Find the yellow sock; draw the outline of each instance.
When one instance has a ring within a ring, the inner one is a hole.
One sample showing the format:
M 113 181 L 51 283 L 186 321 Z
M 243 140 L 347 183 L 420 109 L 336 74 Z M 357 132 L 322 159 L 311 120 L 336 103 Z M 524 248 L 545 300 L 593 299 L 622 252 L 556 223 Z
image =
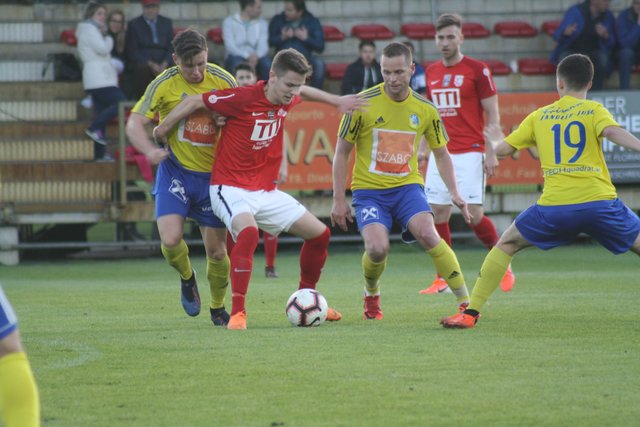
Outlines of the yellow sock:
M 445 279 L 450 288 L 460 303 L 468 301 L 469 295 L 459 263 L 455 254 L 452 249 L 448 246 L 444 240 L 440 240 L 438 244 L 427 252 L 432 259 L 438 274 Z
M 210 307 L 214 309 L 223 307 L 224 305 L 226 292 L 229 282 L 230 264 L 230 260 L 228 256 L 225 256 L 225 258 L 221 260 L 217 260 L 207 257 L 207 278 L 210 286 L 211 300 Z
M 40 426 L 40 407 L 37 387 L 27 358 L 25 352 L 11 353 L 0 358 L 0 416 L 5 427 L 35 427 Z
M 500 282 L 513 258 L 495 246 L 487 255 L 481 267 L 478 278 L 474 286 L 470 304 L 468 308 L 475 310 L 480 311 L 489 297 L 496 289 Z
M 386 267 L 387 258 L 382 261 L 377 263 L 370 259 L 365 251 L 362 258 L 362 265 L 365 282 L 365 292 L 367 296 L 373 296 L 379 294 L 380 287 L 379 280 Z
M 181 240 L 179 244 L 173 247 L 168 247 L 163 244 L 161 246 L 161 250 L 163 255 L 171 267 L 178 271 L 182 279 L 186 280 L 192 277 L 192 269 L 189 257 L 189 249 L 184 240 Z

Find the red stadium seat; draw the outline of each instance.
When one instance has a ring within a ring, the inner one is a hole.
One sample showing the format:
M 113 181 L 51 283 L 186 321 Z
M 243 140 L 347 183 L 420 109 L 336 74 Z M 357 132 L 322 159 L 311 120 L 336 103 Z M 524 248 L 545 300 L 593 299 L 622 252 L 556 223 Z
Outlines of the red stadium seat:
M 512 71 L 510 67 L 502 61 L 495 59 L 488 59 L 484 60 L 481 60 L 481 62 L 485 63 L 491 71 L 494 76 L 502 76 L 511 74 Z
M 494 33 L 498 34 L 503 37 L 535 37 L 538 33 L 537 29 L 527 22 L 521 21 L 503 21 L 501 22 L 497 22 L 494 27 Z
M 75 35 L 75 29 L 71 28 L 69 28 L 61 31 L 60 36 L 60 41 L 65 44 L 71 46 L 76 46 L 77 44 L 77 39 Z
M 345 36 L 345 34 L 338 28 L 332 25 L 322 25 L 325 41 L 340 41 L 344 40 Z
M 400 31 L 403 35 L 411 39 L 419 40 L 426 39 L 431 39 L 435 37 L 436 30 L 435 29 L 435 25 L 431 23 L 406 23 L 402 25 Z
M 555 74 L 556 66 L 549 61 L 548 59 L 544 58 L 522 58 L 517 60 L 519 73 L 526 75 L 551 75 Z
M 216 27 L 218 28 L 212 28 L 207 31 L 207 38 L 211 41 L 216 44 L 222 44 L 224 43 L 222 31 L 222 28 Z
M 174 27 L 173 30 L 173 35 L 174 37 L 179 33 L 187 29 L 184 27 Z
M 561 21 L 559 20 L 553 20 L 551 21 L 546 21 L 542 23 L 541 29 L 542 31 L 550 36 L 552 36 L 555 31 L 560 25 Z
M 334 80 L 342 80 L 344 76 L 346 69 L 349 64 L 345 63 L 327 63 L 325 73 L 328 78 Z
M 357 24 L 352 27 L 351 31 L 351 35 L 361 40 L 367 40 L 371 41 L 376 40 L 386 40 L 391 39 L 396 35 L 393 31 L 386 26 L 382 24 Z
M 490 36 L 490 30 L 480 23 L 476 22 L 467 22 L 462 24 L 462 31 L 465 38 L 485 38 Z

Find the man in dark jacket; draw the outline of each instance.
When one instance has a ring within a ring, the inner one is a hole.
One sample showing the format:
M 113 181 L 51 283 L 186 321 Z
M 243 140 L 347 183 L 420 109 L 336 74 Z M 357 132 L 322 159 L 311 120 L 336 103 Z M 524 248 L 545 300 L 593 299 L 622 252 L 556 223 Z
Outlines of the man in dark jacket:
M 312 66 L 313 70 L 310 82 L 311 86 L 322 89 L 325 72 L 325 64 L 323 60 L 311 53 L 313 52 L 322 53 L 324 49 L 324 33 L 319 20 L 308 11 L 304 0 L 286 0 L 283 12 L 273 17 L 269 25 L 269 45 L 275 48 L 275 52 L 288 48 L 292 48 L 302 53 Z
M 382 82 L 382 77 L 379 64 L 376 60 L 376 49 L 374 41 L 360 41 L 359 48 L 359 58 L 348 66 L 345 72 L 341 87 L 341 91 L 342 95 L 357 93 L 363 90 L 374 86 Z
M 553 37 L 558 43 L 552 54 L 550 60 L 555 64 L 570 54 L 581 53 L 589 56 L 594 66 L 594 74 L 592 90 L 603 90 L 604 82 L 612 67 L 611 52 L 616 43 L 615 34 L 615 22 L 613 14 L 609 9 L 610 0 L 586 0 L 581 3 L 570 7 L 566 12 L 558 29 L 554 32 Z
M 130 21 L 127 27 L 125 42 L 125 50 L 128 86 L 127 95 L 130 99 L 139 99 L 143 94 L 148 84 L 172 63 L 171 55 L 172 53 L 171 42 L 173 38 L 173 25 L 171 19 L 159 15 L 160 0 L 141 0 L 143 14 Z
M 618 62 L 620 85 L 620 89 L 625 90 L 630 89 L 630 83 L 633 64 L 640 63 L 640 0 L 633 0 L 631 6 L 619 13 L 616 22 L 616 30 L 619 43 Z

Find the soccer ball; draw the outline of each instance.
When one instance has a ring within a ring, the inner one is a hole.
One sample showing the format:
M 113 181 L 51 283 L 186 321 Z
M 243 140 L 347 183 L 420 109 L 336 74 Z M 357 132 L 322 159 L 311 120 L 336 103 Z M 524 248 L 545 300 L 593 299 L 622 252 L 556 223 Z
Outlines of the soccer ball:
M 303 327 L 318 326 L 324 322 L 327 316 L 328 306 L 326 299 L 317 291 L 312 289 L 305 288 L 295 291 L 289 298 L 286 305 L 286 314 L 289 321 L 295 326 Z

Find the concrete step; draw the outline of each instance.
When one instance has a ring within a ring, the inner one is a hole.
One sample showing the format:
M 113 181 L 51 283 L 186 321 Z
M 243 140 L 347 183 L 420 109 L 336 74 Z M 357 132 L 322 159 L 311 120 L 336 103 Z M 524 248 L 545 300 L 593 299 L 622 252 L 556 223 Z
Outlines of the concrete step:
M 7 101 L 19 101 L 27 99 L 32 101 L 39 100 L 79 100 L 86 96 L 81 82 L 57 82 L 51 81 L 25 82 L 17 81 L 15 82 L 0 82 L 0 99 Z M 0 62 L 0 71 L 5 63 Z
M 0 43 L 13 43 L 17 42 L 24 43 L 35 43 L 44 41 L 43 32 L 43 22 L 0 22 Z
M 38 61 L 2 61 L 0 64 L 0 82 L 8 82 L 29 81 L 33 82 L 38 81 L 53 81 L 53 66 L 48 66 L 45 70 L 46 62 Z
M 33 139 L 0 140 L 0 163 L 19 162 L 69 161 L 89 161 L 94 159 L 94 142 L 86 138 L 68 139 L 50 138 L 52 139 L 31 140 Z
M 15 121 L 71 121 L 78 119 L 77 105 L 77 101 L 0 101 L 0 122 Z
M 68 46 L 56 41 L 54 42 L 32 43 L 26 43 L 8 42 L 0 43 L 0 51 L 2 51 L 2 61 L 46 61 L 48 54 L 53 53 L 64 53 L 62 52 L 77 54 L 77 48 L 72 46 Z

